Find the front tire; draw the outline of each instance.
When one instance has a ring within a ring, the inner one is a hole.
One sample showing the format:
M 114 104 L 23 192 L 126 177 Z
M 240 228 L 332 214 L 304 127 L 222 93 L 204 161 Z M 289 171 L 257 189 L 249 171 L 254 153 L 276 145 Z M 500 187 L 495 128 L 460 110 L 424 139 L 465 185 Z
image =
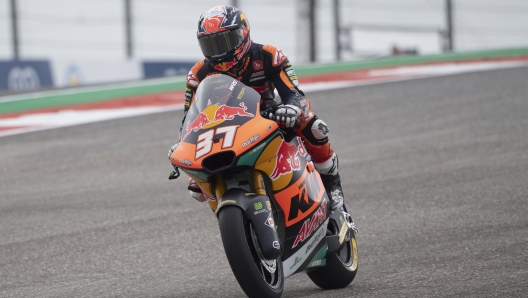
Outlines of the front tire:
M 244 218 L 242 210 L 238 207 L 234 206 L 223 207 L 220 212 L 219 217 L 219 224 L 222 240 L 227 258 L 234 274 L 239 284 L 248 297 L 264 297 L 277 298 L 282 296 L 284 284 L 284 278 L 281 257 L 271 261 L 265 260 L 261 257 L 259 245 L 252 227 L 251 223 Z
M 344 246 L 337 252 L 327 256 L 326 259 L 326 266 L 312 271 L 307 272 L 307 274 L 312 281 L 318 286 L 323 289 L 334 289 L 346 287 L 352 282 L 356 275 L 358 267 L 358 254 L 356 241 L 354 232 L 352 232 L 352 236 L 350 241 L 346 242 Z

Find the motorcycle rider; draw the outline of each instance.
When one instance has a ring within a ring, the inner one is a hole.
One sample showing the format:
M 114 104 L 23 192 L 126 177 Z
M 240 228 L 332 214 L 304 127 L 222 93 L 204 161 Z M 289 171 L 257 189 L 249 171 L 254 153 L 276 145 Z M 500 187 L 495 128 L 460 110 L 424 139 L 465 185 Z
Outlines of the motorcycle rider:
M 257 91 L 261 96 L 261 115 L 274 120 L 282 127 L 293 127 L 295 133 L 303 139 L 306 149 L 311 156 L 314 166 L 319 173 L 331 202 L 332 210 L 343 210 L 343 193 L 338 168 L 338 159 L 329 142 L 329 130 L 327 124 L 316 116 L 311 110 L 311 104 L 300 89 L 295 72 L 286 55 L 280 50 L 273 46 L 254 43 L 250 37 L 250 28 L 248 20 L 242 11 L 234 7 L 228 6 L 216 6 L 201 15 L 198 24 L 197 38 L 202 52 L 205 58 L 194 65 L 187 75 L 183 124 L 188 110 L 193 101 L 198 86 L 203 79 L 210 75 L 219 73 L 226 74 L 238 80 Z M 192 197 L 200 201 L 206 200 L 194 181 L 189 179 L 189 188 Z M 280 97 L 280 101 L 274 100 L 276 88 Z M 177 143 L 169 152 L 169 156 L 176 147 Z

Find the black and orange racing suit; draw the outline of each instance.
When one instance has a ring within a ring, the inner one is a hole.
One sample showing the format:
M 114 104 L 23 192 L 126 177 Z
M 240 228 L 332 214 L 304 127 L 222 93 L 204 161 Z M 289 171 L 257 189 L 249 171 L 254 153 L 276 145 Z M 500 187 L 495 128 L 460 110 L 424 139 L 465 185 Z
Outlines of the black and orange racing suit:
M 300 108 L 303 113 L 294 129 L 296 133 L 303 138 L 307 149 L 320 173 L 334 175 L 337 171 L 337 160 L 328 140 L 329 131 L 325 122 L 320 119 L 310 110 L 311 104 L 299 87 L 296 75 L 286 55 L 274 46 L 252 43 L 245 59 L 237 75 L 227 71 L 222 73 L 216 69 L 205 59 L 196 63 L 189 72 L 186 80 L 187 86 L 184 113 L 186 114 L 193 100 L 198 86 L 203 79 L 210 75 L 221 73 L 229 75 L 257 91 L 263 99 L 263 106 L 272 106 L 277 103 L 274 91 L 276 88 L 283 104 L 292 104 Z

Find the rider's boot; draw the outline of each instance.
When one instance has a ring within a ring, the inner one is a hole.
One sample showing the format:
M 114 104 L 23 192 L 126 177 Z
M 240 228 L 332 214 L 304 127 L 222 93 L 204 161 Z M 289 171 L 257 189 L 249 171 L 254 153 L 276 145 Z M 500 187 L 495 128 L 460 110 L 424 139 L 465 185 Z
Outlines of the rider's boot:
M 350 228 L 354 230 L 357 235 L 358 230 L 354 222 L 352 217 L 349 212 L 344 205 L 344 196 L 341 184 L 340 176 L 338 172 L 338 161 L 337 156 L 334 152 L 330 159 L 322 163 L 318 163 L 314 162 L 314 166 L 319 173 L 324 186 L 327 193 L 332 211 L 338 211 L 343 213 L 345 217 Z
M 343 205 L 344 197 L 341 185 L 340 177 L 338 171 L 338 159 L 336 154 L 332 152 L 333 153 L 327 161 L 321 162 L 314 162 L 314 168 L 319 172 L 322 181 L 327 193 L 330 203 L 332 210 L 337 210 L 344 211 Z
M 339 172 L 334 175 L 327 175 L 321 174 L 321 179 L 326 190 L 328 197 L 330 200 L 331 209 L 334 210 L 344 211 L 343 204 L 344 199 Z

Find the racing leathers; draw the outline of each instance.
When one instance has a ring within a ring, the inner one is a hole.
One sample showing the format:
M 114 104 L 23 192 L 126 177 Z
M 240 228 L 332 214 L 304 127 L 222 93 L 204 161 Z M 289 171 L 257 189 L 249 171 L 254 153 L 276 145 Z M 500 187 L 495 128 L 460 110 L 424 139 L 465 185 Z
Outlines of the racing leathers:
M 194 99 L 197 88 L 201 81 L 210 75 L 221 73 L 226 74 L 251 87 L 261 95 L 261 115 L 278 121 L 279 125 L 288 126 L 293 126 L 294 132 L 303 139 L 308 152 L 311 156 L 314 166 L 320 174 L 332 204 L 333 209 L 341 208 L 343 204 L 343 195 L 339 178 L 337 157 L 330 145 L 328 137 L 329 131 L 326 123 L 315 115 L 311 110 L 311 104 L 299 87 L 295 72 L 286 55 L 274 46 L 252 43 L 246 56 L 240 63 L 239 67 L 234 70 L 223 70 L 217 64 L 216 68 L 205 59 L 196 63 L 187 75 L 183 124 L 188 110 Z M 275 100 L 275 88 L 280 96 L 280 101 Z M 192 191 L 196 187 L 188 187 Z M 279 113 L 281 117 L 275 117 Z

